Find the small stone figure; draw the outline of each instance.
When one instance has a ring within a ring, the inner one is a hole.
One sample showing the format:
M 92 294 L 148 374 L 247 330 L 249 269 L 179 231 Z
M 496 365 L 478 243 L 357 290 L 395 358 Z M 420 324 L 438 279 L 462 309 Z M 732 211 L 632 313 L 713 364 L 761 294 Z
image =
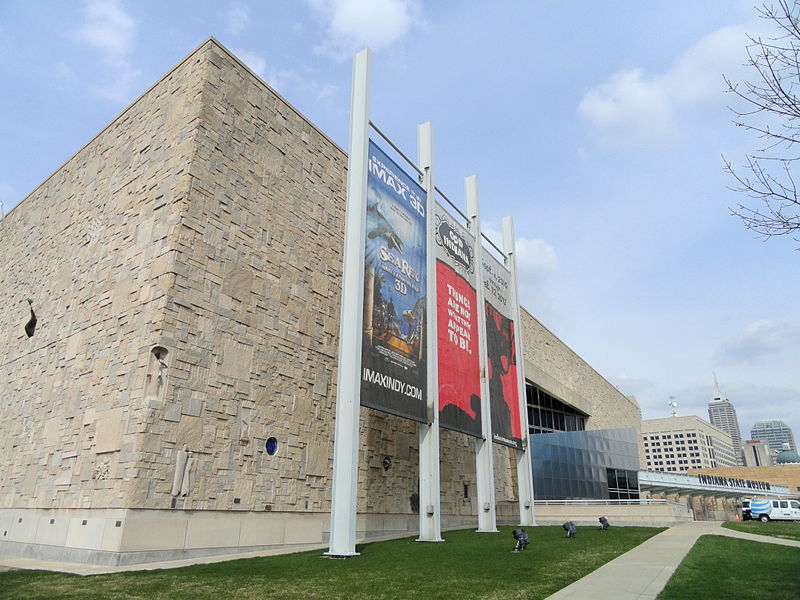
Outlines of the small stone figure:
M 31 317 L 24 327 L 25 332 L 28 338 L 33 337 L 37 323 L 37 318 L 32 307 L 32 300 L 28 299 L 27 301 L 29 305 Z
M 610 524 L 605 516 L 602 516 L 598 518 L 601 525 L 600 529 L 603 531 L 607 530 L 610 526 Z
M 93 468 L 92 475 L 92 479 L 99 481 L 107 480 L 109 476 L 110 464 L 108 460 L 104 461 L 104 462 L 96 464 Z
M 176 457 L 176 466 L 171 493 L 174 498 L 181 495 L 184 480 L 187 469 L 187 464 L 189 456 L 188 446 L 184 445 L 183 449 L 178 451 Z
M 576 525 L 572 521 L 568 521 L 561 526 L 567 533 L 565 538 L 573 538 L 577 532 Z
M 530 542 L 529 538 L 527 534 L 524 530 L 518 528 L 513 530 L 512 533 L 516 541 L 516 543 L 513 551 L 516 552 L 523 551 L 528 546 Z
M 156 347 L 152 350 L 150 363 L 146 377 L 145 396 L 148 399 L 156 400 L 160 399 L 163 390 L 165 386 L 168 367 L 164 359 L 166 355 L 166 349 Z
M 180 494 L 181 497 L 185 497 L 189 495 L 191 484 L 191 471 L 193 464 L 193 452 L 189 451 L 188 454 L 181 485 Z

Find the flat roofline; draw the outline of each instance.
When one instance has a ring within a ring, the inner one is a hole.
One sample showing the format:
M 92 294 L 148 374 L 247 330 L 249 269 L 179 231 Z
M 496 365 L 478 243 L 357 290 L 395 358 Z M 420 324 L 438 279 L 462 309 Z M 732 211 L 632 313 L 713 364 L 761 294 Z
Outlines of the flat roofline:
M 156 81 L 141 93 L 101 129 L 74 152 L 25 196 L 0 219 L 0 224 L 19 206 L 34 194 L 71 161 L 110 128 L 132 108 L 153 90 L 198 53 L 203 50 L 206 45 L 214 46 L 223 52 L 239 66 L 255 78 L 257 82 L 268 89 L 318 133 L 346 157 L 348 153 L 342 148 L 285 98 L 254 72 L 226 47 L 210 35 L 191 51 L 181 60 Z

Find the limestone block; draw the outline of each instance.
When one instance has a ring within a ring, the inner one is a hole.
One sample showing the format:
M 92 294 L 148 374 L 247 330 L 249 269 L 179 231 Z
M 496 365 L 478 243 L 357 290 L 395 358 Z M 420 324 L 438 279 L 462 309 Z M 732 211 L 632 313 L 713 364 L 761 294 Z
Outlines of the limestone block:
M 114 517 L 105 519 L 100 549 L 106 551 L 111 551 L 115 552 L 119 551 L 124 531 L 123 526 L 125 522 L 121 514 L 118 518 Z M 115 525 L 119 520 L 120 526 Z
M 55 481 L 55 485 L 58 486 L 71 485 L 73 471 L 77 459 L 77 455 L 73 453 L 71 456 L 62 455 L 61 464 L 58 469 Z
M 151 242 L 153 226 L 153 218 L 149 218 L 141 221 L 137 227 L 136 238 L 136 248 L 140 250 L 146 247 Z
M 251 291 L 253 279 L 252 270 L 242 266 L 234 262 L 228 262 L 225 267 L 225 275 L 222 283 L 221 292 L 240 301 L 247 300 Z
M 70 518 L 64 545 L 70 547 L 97 550 L 101 548 L 105 523 L 105 519 L 92 516 L 87 512 L 86 518 L 76 517 Z
M 180 447 L 187 445 L 190 450 L 200 450 L 208 447 L 203 438 L 203 427 L 204 423 L 202 418 L 193 416 L 182 415 L 178 427 L 177 438 L 177 442 Z
M 53 416 L 45 421 L 42 436 L 42 440 L 46 448 L 51 448 L 57 445 L 60 438 L 60 430 L 63 423 L 63 419 Z
M 323 538 L 323 523 L 322 519 L 304 519 L 303 521 L 295 520 L 286 523 L 285 540 L 285 544 L 318 544 L 322 542 Z
M 166 548 L 178 549 L 183 547 L 187 529 L 187 520 L 174 518 L 144 518 L 137 517 L 125 519 L 124 528 L 119 546 L 121 551 L 139 551 L 160 550 Z M 158 532 L 158 535 L 153 535 L 153 532 Z
M 331 449 L 328 444 L 322 444 L 315 442 L 309 442 L 306 447 L 305 471 L 307 475 L 312 475 L 325 476 L 329 474 L 328 459 Z
M 185 398 L 181 400 L 181 410 L 183 415 L 188 415 L 196 417 L 200 415 L 203 403 L 202 398 L 192 397 L 190 398 Z
M 244 547 L 274 545 L 283 545 L 285 540 L 284 537 L 286 524 L 281 515 L 274 515 L 275 519 L 266 519 L 253 520 L 242 527 L 240 539 L 240 545 Z
M 239 519 L 229 515 L 221 514 L 216 518 L 194 518 L 189 520 L 187 527 L 185 547 L 188 549 L 201 548 L 234 547 L 238 545 L 241 523 Z
M 164 420 L 174 422 L 178 422 L 181 420 L 182 406 L 180 403 L 169 403 L 165 405 L 164 412 Z
M 219 370 L 220 374 L 224 376 L 245 380 L 249 380 L 253 361 L 253 346 L 244 344 L 234 340 L 230 340 L 224 346 L 222 359 L 222 363 Z
M 117 451 L 121 449 L 122 435 L 124 428 L 124 415 L 122 407 L 113 409 L 97 412 L 97 416 L 95 436 L 95 453 L 99 454 L 101 453 Z
M 40 515 L 34 543 L 55 546 L 62 546 L 65 544 L 70 521 L 69 517 L 59 516 L 54 513 L 50 515 Z

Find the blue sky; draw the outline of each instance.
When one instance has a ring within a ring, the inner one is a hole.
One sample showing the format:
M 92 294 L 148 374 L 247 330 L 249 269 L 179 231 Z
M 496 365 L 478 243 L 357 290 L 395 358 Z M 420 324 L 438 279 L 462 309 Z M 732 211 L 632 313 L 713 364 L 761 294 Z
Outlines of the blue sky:
M 352 52 L 368 44 L 373 50 L 372 119 L 414 157 L 417 123 L 433 121 L 437 185 L 452 199 L 463 199 L 463 177 L 478 174 L 485 229 L 498 231 L 503 215 L 515 216 L 522 304 L 623 393 L 636 396 L 647 419 L 668 416 L 670 396 L 676 398 L 679 413 L 707 417 L 706 404 L 714 391 L 712 371 L 737 410 L 744 438 L 756 419 L 781 418 L 800 436 L 800 386 L 796 373 L 800 342 L 798 244 L 790 239 L 759 240 L 730 215 L 729 207 L 745 199 L 728 189 L 732 182 L 722 169 L 722 154 L 738 164 L 758 141 L 732 124 L 722 75 L 745 80 L 745 33 L 765 31 L 750 1 L 723 0 L 654 2 L 506 1 L 309 0 L 257 2 L 147 1 L 38 2 L 3 0 L 0 4 L 0 73 L 5 87 L 0 99 L 0 201 L 7 212 L 177 62 L 209 36 L 215 36 L 339 144 L 346 149 Z

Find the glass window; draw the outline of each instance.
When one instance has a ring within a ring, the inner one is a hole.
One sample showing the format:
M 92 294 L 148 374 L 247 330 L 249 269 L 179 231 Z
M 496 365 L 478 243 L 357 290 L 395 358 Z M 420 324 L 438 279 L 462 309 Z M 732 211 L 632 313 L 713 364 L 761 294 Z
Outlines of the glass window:
M 789 508 L 788 501 L 780 501 L 780 508 Z

